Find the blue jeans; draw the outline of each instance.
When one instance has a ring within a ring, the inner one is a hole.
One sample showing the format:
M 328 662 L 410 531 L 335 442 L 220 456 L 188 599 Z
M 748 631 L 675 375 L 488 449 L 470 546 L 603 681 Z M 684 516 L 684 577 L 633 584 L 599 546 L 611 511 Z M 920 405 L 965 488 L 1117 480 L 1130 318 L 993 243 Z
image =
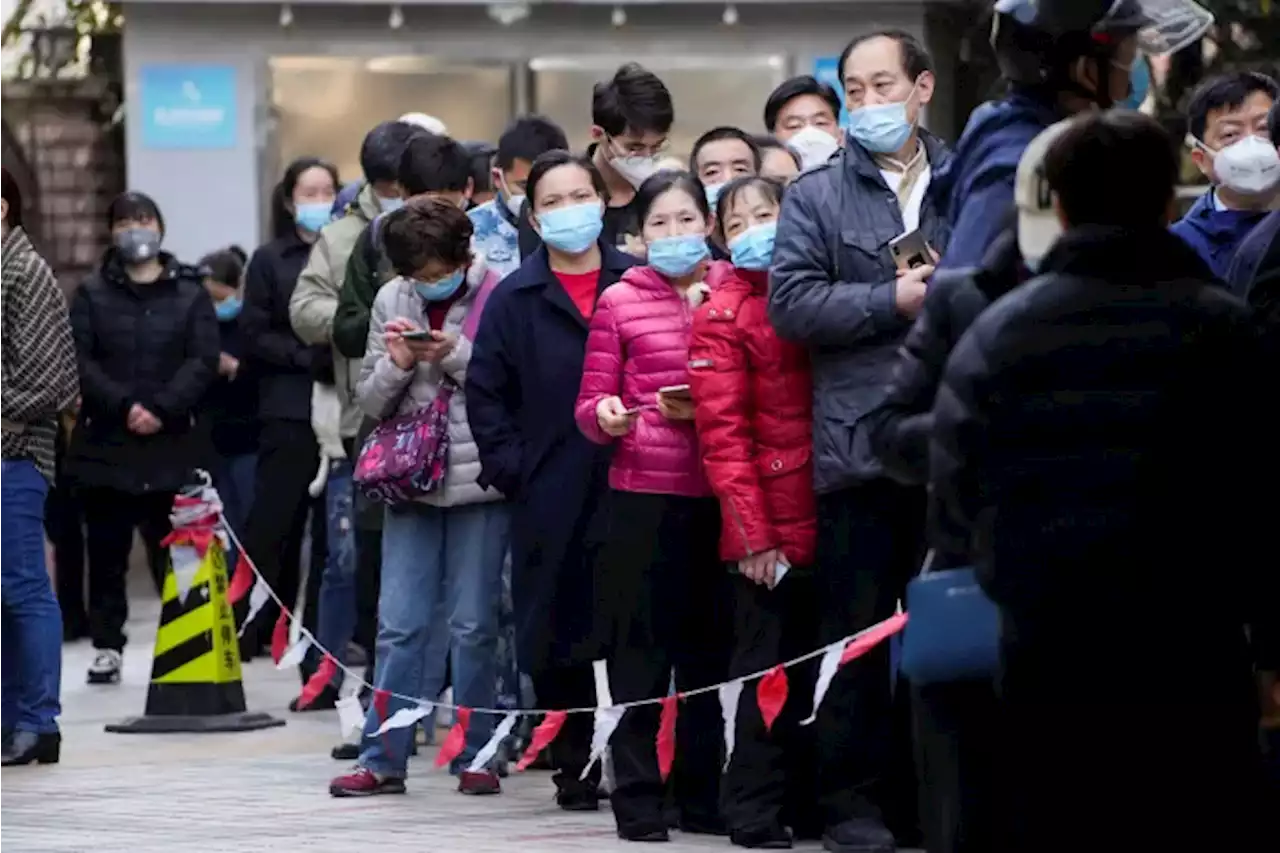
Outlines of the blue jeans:
M 0 475 L 0 515 L 4 516 L 0 532 L 0 618 L 3 624 L 2 684 L 0 690 L 2 726 L 5 733 L 18 730 L 40 733 L 58 732 L 56 718 L 61 712 L 59 698 L 61 666 L 61 615 L 47 570 L 44 546 L 43 513 L 48 484 L 30 460 L 5 460 Z
M 452 676 L 455 705 L 494 708 L 502 564 L 508 547 L 509 513 L 505 503 L 487 503 L 444 508 L 416 504 L 385 513 L 375 681 L 378 688 L 408 696 L 435 698 L 443 687 L 446 648 L 431 649 L 443 636 L 452 655 Z M 392 730 L 381 737 L 373 736 L 380 724 L 376 709 L 371 708 L 366 720 L 360 764 L 378 774 L 404 777 L 413 727 Z M 465 768 L 491 736 L 497 720 L 489 714 L 476 714 L 471 717 L 465 748 L 451 769 Z M 389 710 L 390 715 L 410 704 L 393 698 Z M 447 619 L 447 637 L 436 627 Z
M 227 522 L 238 538 L 243 540 L 253 504 L 257 461 L 256 453 L 220 457 L 213 472 L 213 483 L 222 501 Z M 229 576 L 235 571 L 238 555 L 234 545 L 228 547 L 226 568 Z
M 341 660 L 354 633 L 357 619 L 356 596 L 356 561 L 353 466 L 349 459 L 331 460 L 325 494 L 327 543 L 325 564 L 319 594 L 316 636 L 318 643 Z M 335 686 L 341 684 L 343 674 L 339 670 L 332 681 Z

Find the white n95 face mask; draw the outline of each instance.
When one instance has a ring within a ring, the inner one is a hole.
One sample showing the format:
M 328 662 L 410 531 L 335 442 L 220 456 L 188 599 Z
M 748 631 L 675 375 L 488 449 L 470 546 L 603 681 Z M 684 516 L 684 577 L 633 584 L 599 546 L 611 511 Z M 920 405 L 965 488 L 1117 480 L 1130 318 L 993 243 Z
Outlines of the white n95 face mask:
M 788 140 L 785 144 L 795 151 L 800 156 L 803 169 L 806 170 L 825 163 L 835 152 L 839 146 L 838 140 L 829 133 L 811 125 L 807 125 Z
M 1240 194 L 1252 196 L 1265 195 L 1280 186 L 1280 156 L 1274 143 L 1255 135 L 1250 135 L 1220 149 L 1214 156 L 1214 171 L 1221 185 Z

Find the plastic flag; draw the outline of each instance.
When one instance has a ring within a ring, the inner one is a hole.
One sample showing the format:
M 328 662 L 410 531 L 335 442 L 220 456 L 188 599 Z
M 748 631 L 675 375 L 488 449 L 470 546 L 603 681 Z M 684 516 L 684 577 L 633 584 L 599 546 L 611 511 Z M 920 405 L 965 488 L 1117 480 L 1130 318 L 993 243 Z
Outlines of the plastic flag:
M 737 711 L 744 685 L 743 681 L 737 680 L 721 685 L 718 689 L 718 693 L 724 727 L 725 757 L 723 769 L 727 770 L 736 744 L 736 723 Z
M 289 618 L 289 611 L 282 606 L 277 620 L 273 628 L 271 643 L 271 658 L 278 666 L 288 646 Z M 246 625 L 252 621 L 251 616 L 247 616 L 245 620 Z
M 609 742 L 623 715 L 624 709 L 620 707 L 606 707 L 595 710 L 590 757 L 579 778 L 580 781 L 585 781 L 596 762 L 600 760 L 608 746 Z
M 558 734 L 567 719 L 567 713 L 563 711 L 551 711 L 545 715 L 542 721 L 532 732 L 530 744 L 515 767 L 517 771 L 526 770 L 537 758 L 540 753 L 549 746 Z
M 255 576 L 243 550 L 239 550 L 233 576 L 230 583 L 227 594 L 227 599 L 230 604 L 235 605 L 253 588 Z
M 169 550 L 171 565 L 177 589 L 178 600 L 185 604 L 186 598 L 193 584 L 194 579 L 200 568 L 203 559 L 194 546 L 174 544 Z
M 288 648 L 277 663 L 276 667 L 278 670 L 300 665 L 304 659 L 307 652 L 311 645 L 311 641 L 307 636 L 303 636 L 300 640 Z
M 902 630 L 908 620 L 908 614 L 904 612 L 891 617 L 855 636 L 844 649 L 840 662 L 842 666 L 864 655 L 870 650 L 886 639 Z
M 297 706 L 300 710 L 305 709 L 313 703 L 328 684 L 332 681 L 338 670 L 336 660 L 326 653 L 316 671 L 304 686 L 299 695 Z
M 338 713 L 340 730 L 340 735 L 344 740 L 362 727 L 365 717 L 365 713 L 361 705 L 357 694 L 349 694 L 338 699 L 335 706 Z
M 788 682 L 785 669 L 779 664 L 763 676 L 757 686 L 757 702 L 766 730 L 771 731 L 772 726 L 785 705 L 788 693 Z
M 410 727 L 429 714 L 433 707 L 429 705 L 419 705 L 414 707 L 401 708 L 388 718 L 384 719 L 374 735 L 381 736 L 392 730 Z
M 460 755 L 465 747 L 466 733 L 472 712 L 470 708 L 459 706 L 456 710 L 455 721 L 439 750 L 435 760 L 435 767 L 444 767 Z
M 659 725 L 656 740 L 657 760 L 661 779 L 665 782 L 670 774 L 674 758 L 676 745 L 676 724 L 677 720 L 679 696 L 674 695 L 662 698 Z
M 820 661 L 818 673 L 814 689 L 812 711 L 809 717 L 802 721 L 800 725 L 810 725 L 815 721 L 818 710 L 840 666 L 846 640 L 841 640 L 828 646 Z
M 467 769 L 468 772 L 482 772 L 486 770 L 490 762 L 496 755 L 502 743 L 510 734 L 520 715 L 516 713 L 508 713 L 497 725 L 492 736 L 478 752 Z

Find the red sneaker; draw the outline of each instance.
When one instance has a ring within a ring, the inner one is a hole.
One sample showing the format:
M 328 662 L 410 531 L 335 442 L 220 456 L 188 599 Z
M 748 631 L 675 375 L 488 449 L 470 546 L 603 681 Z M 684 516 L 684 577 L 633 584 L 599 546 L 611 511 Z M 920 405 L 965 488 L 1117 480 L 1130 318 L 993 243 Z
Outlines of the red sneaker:
M 335 797 L 360 797 L 384 794 L 402 794 L 406 791 L 404 779 L 397 777 L 380 777 L 369 769 L 357 766 L 353 771 L 345 775 L 334 778 L 329 785 L 330 794 Z
M 463 794 L 474 795 L 491 795 L 501 793 L 499 778 L 495 772 L 472 772 L 464 771 L 459 774 L 458 791 Z

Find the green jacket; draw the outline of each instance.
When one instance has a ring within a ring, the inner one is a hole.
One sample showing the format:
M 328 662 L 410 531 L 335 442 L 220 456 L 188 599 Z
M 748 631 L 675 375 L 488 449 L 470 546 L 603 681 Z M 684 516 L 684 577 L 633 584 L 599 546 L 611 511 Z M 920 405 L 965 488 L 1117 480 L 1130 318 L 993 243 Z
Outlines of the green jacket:
M 361 359 L 365 353 L 372 306 L 379 290 L 384 283 L 394 276 L 381 252 L 370 248 L 371 232 L 367 226 L 357 240 L 356 248 L 350 253 L 334 319 L 332 335 L 336 350 L 347 358 Z M 375 253 L 380 259 L 376 268 L 371 267 L 370 261 Z
M 349 259 L 362 233 L 380 210 L 371 185 L 366 184 L 344 216 L 324 226 L 299 277 L 290 301 L 290 320 L 295 332 L 302 341 L 312 345 L 333 343 L 335 317 Z M 357 434 L 362 418 L 353 398 L 361 367 L 361 359 L 349 360 L 341 347 L 335 347 L 334 359 L 337 390 L 341 406 L 340 436 L 352 437 Z

